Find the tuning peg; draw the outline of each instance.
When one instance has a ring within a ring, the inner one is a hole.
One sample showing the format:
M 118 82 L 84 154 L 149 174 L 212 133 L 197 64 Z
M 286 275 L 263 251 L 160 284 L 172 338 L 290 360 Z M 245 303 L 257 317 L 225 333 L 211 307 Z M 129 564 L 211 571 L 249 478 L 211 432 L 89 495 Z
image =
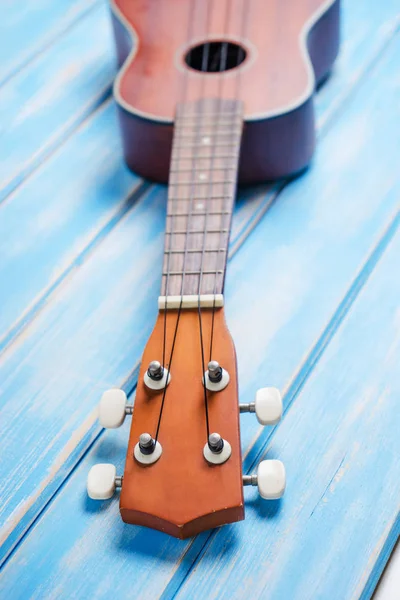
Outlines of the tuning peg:
M 258 486 L 258 490 L 261 497 L 268 500 L 278 499 L 282 497 L 284 493 L 286 485 L 286 477 L 285 468 L 282 462 L 278 460 L 264 460 L 259 463 L 256 475 L 243 475 L 243 485 L 245 486 L 249 485 Z
M 161 365 L 160 361 L 154 360 L 150 362 L 147 370 L 144 375 L 144 383 L 148 389 L 158 391 L 163 389 L 169 384 L 171 379 L 171 375 L 168 369 Z
M 213 392 L 217 392 L 221 391 L 226 388 L 230 380 L 229 373 L 224 369 L 220 365 L 217 361 L 211 360 L 208 364 L 208 370 L 205 372 L 203 380 L 207 389 Z
M 241 404 L 239 408 L 241 413 L 248 412 L 255 413 L 260 424 L 265 425 L 275 425 L 281 418 L 283 409 L 282 404 L 282 400 L 280 392 L 277 388 L 271 387 L 260 388 L 256 393 L 255 403 Z
M 87 491 L 89 498 L 96 500 L 105 500 L 112 497 L 116 488 L 122 486 L 122 477 L 116 476 L 116 467 L 112 464 L 102 463 L 104 464 L 96 464 L 90 469 L 87 480 Z
M 132 406 L 127 404 L 127 397 L 125 393 L 122 389 L 114 388 L 104 392 L 100 401 L 98 409 L 98 417 L 101 425 L 106 428 L 119 428 L 123 423 L 127 414 L 132 414 L 133 410 Z

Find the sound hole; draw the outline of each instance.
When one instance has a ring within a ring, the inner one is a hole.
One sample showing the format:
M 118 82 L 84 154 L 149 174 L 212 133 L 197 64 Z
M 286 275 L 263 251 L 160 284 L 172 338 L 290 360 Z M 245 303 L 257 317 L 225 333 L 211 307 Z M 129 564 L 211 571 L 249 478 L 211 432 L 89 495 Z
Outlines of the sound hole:
M 198 71 L 212 73 L 228 71 L 239 66 L 245 59 L 247 54 L 245 49 L 238 44 L 232 42 L 214 41 L 197 45 L 189 50 L 185 57 L 186 64 L 191 68 Z

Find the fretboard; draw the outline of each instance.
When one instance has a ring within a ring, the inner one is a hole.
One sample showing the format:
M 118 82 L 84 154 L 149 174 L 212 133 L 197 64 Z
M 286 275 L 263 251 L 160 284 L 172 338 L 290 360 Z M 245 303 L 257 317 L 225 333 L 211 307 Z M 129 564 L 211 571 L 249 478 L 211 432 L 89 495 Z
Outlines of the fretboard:
M 241 102 L 233 100 L 206 99 L 196 102 L 177 105 L 169 181 L 164 260 L 161 295 L 168 296 L 222 294 L 223 290 L 233 207 L 236 190 L 238 165 L 243 122 Z

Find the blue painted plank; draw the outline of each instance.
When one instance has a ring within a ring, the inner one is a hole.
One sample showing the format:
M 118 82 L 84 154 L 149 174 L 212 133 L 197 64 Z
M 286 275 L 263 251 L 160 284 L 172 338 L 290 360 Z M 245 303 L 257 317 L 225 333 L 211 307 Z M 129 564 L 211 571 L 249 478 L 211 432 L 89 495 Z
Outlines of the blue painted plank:
M 13 278 L 8 283 L 7 295 L 3 300 L 3 324 L 0 323 L 0 340 L 3 339 L 3 345 L 9 343 L 47 298 L 49 292 L 63 280 L 63 270 L 57 269 L 57 276 L 53 277 L 55 265 L 66 264 L 64 275 L 68 273 L 75 260 L 79 260 L 80 253 L 90 246 L 92 240 L 84 236 L 86 232 L 78 231 L 86 245 L 81 246 L 78 253 L 75 257 L 68 255 L 69 265 L 65 259 L 65 248 L 50 245 L 53 238 L 44 237 L 42 251 L 47 243 L 51 251 L 51 260 L 36 262 L 32 260 L 29 266 L 29 277 L 24 279 L 24 286 L 18 285 L 18 279 Z M 320 121 L 325 123 L 331 108 L 326 99 L 330 95 L 326 92 L 332 85 L 331 104 L 337 107 L 337 93 L 338 81 L 342 83 L 342 95 L 352 86 L 372 59 L 365 41 L 374 41 L 373 32 L 382 40 L 382 29 L 390 34 L 397 16 L 390 2 L 386 6 L 387 10 L 378 11 L 372 2 L 369 12 L 364 14 L 357 5 L 347 12 L 349 25 L 345 27 L 344 47 L 353 38 L 352 31 L 354 25 L 359 21 L 366 38 L 357 35 L 357 43 L 351 45 L 351 50 L 346 50 L 346 63 L 338 67 L 337 75 L 323 91 L 325 100 L 319 105 L 320 92 L 317 101 Z M 32 241 L 32 236 L 21 236 L 20 232 L 27 228 L 31 231 L 32 210 L 26 212 L 26 200 L 29 195 L 36 196 L 38 187 L 32 191 L 28 184 L 28 189 L 22 189 L 22 197 L 19 193 L 11 199 L 14 205 L 1 219 L 7 231 L 7 241 L 13 248 L 16 243 L 20 250 L 15 256 L 5 252 L 4 270 L 13 273 L 21 270 L 21 258 L 26 253 L 31 257 L 31 248 L 36 248 L 36 243 Z M 243 215 L 243 222 L 248 223 L 245 230 L 234 229 L 233 236 L 246 235 L 247 229 L 254 226 L 267 209 L 276 192 L 274 187 L 267 193 L 268 188 L 264 187 L 259 190 L 246 195 L 252 201 L 239 203 L 238 209 Z M 42 211 L 59 211 L 60 201 L 68 201 L 67 183 L 64 183 L 65 171 L 53 167 L 53 174 L 48 168 L 45 178 L 39 180 L 45 191 L 49 185 L 47 179 L 52 175 L 58 186 L 66 187 L 64 197 L 52 193 L 37 207 L 36 220 L 43 220 Z M 37 117 L 34 112 L 31 120 L 23 125 L 29 130 L 49 134 L 47 127 L 52 123 L 51 112 L 43 119 L 43 113 Z M 23 164 L 24 149 L 19 143 L 15 156 L 13 152 L 13 135 L 9 135 L 9 143 L 4 143 L 4 154 L 13 156 L 16 162 Z M 98 23 L 95 19 L 98 10 L 90 14 L 90 22 L 94 31 L 104 21 L 104 13 L 100 11 L 101 18 Z M 77 218 L 64 222 L 64 230 L 74 226 L 79 218 L 78 205 L 74 214 Z M 19 213 L 19 227 L 10 231 L 9 223 L 14 224 L 13 216 Z M 82 24 L 77 37 L 84 37 L 86 24 Z M 45 148 L 53 142 L 44 135 L 42 141 Z M 364 49 L 362 68 L 359 63 L 360 57 L 360 47 Z M 17 140 L 22 134 L 21 129 L 13 132 Z M 6 162 L 6 156 L 2 156 L 4 165 L 8 168 L 10 164 Z M 25 146 L 33 151 L 34 147 L 28 142 Z M 48 201 L 58 206 L 51 210 Z M 43 94 L 47 97 L 52 94 L 46 89 Z M 34 269 L 34 264 L 39 270 L 37 277 Z M 114 144 L 114 132 L 109 132 Z M 62 159 L 67 162 L 67 152 Z M 70 236 L 75 239 L 76 235 L 73 231 Z M 36 133 L 34 146 L 39 138 Z M 82 203 L 84 213 L 87 207 Z M 82 195 L 86 194 L 86 190 L 82 190 Z M 95 213 L 93 222 L 97 222 Z M 23 223 L 25 215 L 27 223 Z M 84 216 L 83 222 L 88 223 Z M 50 252 L 46 249 L 47 257 Z M 237 222 L 242 223 L 241 218 Z
M 312 368 L 312 361 L 302 362 L 323 340 L 332 335 L 330 317 L 352 286 L 354 277 L 397 206 L 397 193 L 384 198 L 398 177 L 395 154 L 386 161 L 377 160 L 388 146 L 394 148 L 397 143 L 395 85 L 397 45 L 359 90 L 332 130 L 322 140 L 315 167 L 307 176 L 290 185 L 231 263 L 228 278 L 233 281 L 243 274 L 246 285 L 240 288 L 227 283 L 228 316 L 243 363 L 249 350 L 245 318 L 260 321 L 264 336 L 256 340 L 257 360 L 247 365 L 249 371 L 242 373 L 242 395 L 246 401 L 260 382 L 259 373 L 284 388 L 298 372 Z M 120 382 L 109 378 L 128 373 L 136 350 L 131 331 L 136 331 L 138 347 L 144 343 L 156 309 L 147 299 L 157 296 L 159 276 L 147 273 L 136 253 L 145 242 L 150 261 L 158 260 L 162 251 L 161 233 L 154 245 L 149 245 L 143 225 L 150 214 L 161 223 L 163 215 L 155 209 L 160 200 L 154 192 L 143 199 L 109 236 L 52 305 L 46 315 L 41 315 L 31 326 L 23 344 L 9 352 L 2 375 L 12 391 L 16 389 L 16 376 L 25 383 L 20 390 L 21 412 L 35 394 L 35 408 L 51 437 L 63 426 L 69 432 L 74 420 L 83 425 L 77 435 L 77 439 L 95 435 L 93 408 L 96 390 L 86 393 L 98 377 L 100 387 Z M 129 588 L 135 564 L 141 566 L 135 574 L 136 589 L 161 590 L 174 572 L 182 576 L 176 569 L 176 543 L 183 556 L 189 545 L 165 538 L 160 534 L 123 526 L 118 520 L 116 505 L 95 507 L 84 499 L 83 481 L 90 463 L 106 458 L 111 444 L 116 444 L 109 457 L 122 466 L 126 435 L 126 430 L 103 437 L 77 469 L 9 563 L 9 573 L 30 556 L 33 563 L 19 583 L 21 594 L 33 589 L 31 573 L 44 564 L 48 565 L 48 578 L 40 583 L 42 597 L 52 593 L 54 582 L 74 581 L 83 568 L 85 576 L 79 579 L 79 592 L 95 590 L 98 597 L 107 592 L 107 580 L 119 596 Z M 76 451 L 75 461 L 83 449 L 75 439 L 56 462 L 56 468 L 69 470 L 67 453 Z M 250 419 L 243 419 L 243 439 L 247 446 L 257 430 Z M 242 294 L 255 298 L 262 282 L 266 285 L 262 303 L 253 302 L 250 313 Z M 182 563 L 186 569 L 206 537 L 200 535 Z M 39 457 L 31 456 L 26 468 L 33 468 L 40 457 L 43 461 L 42 470 L 46 470 L 46 451 Z M 59 420 L 59 406 L 70 406 L 69 421 Z M 148 570 L 155 560 L 163 564 L 148 582 Z M 340 149 L 342 139 L 351 140 L 344 158 Z M 104 264 L 107 264 L 107 295 L 104 295 Z M 167 550 L 174 560 L 161 562 Z M 143 277 L 141 286 L 135 275 L 135 269 Z M 376 163 L 374 173 L 364 165 Z M 98 298 L 95 308 L 89 298 Z M 379 98 L 382 111 L 375 110 Z M 335 173 L 334 183 L 326 184 Z M 314 285 L 315 276 L 319 282 L 318 290 Z M 385 95 L 387 87 L 394 92 Z M 93 552 L 93 539 L 98 541 Z M 34 562 L 40 555 L 40 565 Z
M 105 247 L 105 255 L 101 245 L 93 256 L 91 246 L 86 253 L 91 260 L 96 257 L 95 276 L 91 284 L 96 288 L 90 290 L 87 285 L 87 272 L 80 274 L 77 280 L 63 281 L 64 287 L 74 281 L 72 295 L 67 298 L 61 290 L 61 305 L 57 300 L 54 315 L 49 315 L 47 307 L 39 306 L 43 311 L 26 331 L 22 339 L 17 339 L 13 346 L 6 351 L 3 359 L 4 381 L 12 382 L 16 368 L 25 382 L 26 399 L 31 398 L 35 384 L 31 377 L 38 382 L 42 377 L 37 368 L 40 364 L 45 366 L 46 373 L 53 373 L 54 377 L 51 383 L 47 382 L 46 387 L 54 385 L 59 386 L 59 380 L 65 377 L 58 371 L 57 365 L 66 351 L 66 340 L 58 344 L 60 355 L 48 346 L 47 339 L 53 340 L 52 330 L 56 323 L 67 307 L 74 305 L 75 299 L 83 303 L 77 313 L 74 325 L 68 324 L 61 336 L 70 336 L 72 330 L 81 331 L 84 340 L 90 344 L 89 354 L 93 356 L 92 342 L 95 348 L 99 345 L 97 330 L 99 325 L 105 325 L 111 309 L 104 306 L 105 311 L 97 322 L 99 315 L 93 314 L 92 302 L 92 298 L 108 297 L 103 288 L 107 280 L 107 286 L 111 285 L 108 272 L 111 267 L 116 288 L 121 288 L 120 300 L 124 302 L 124 308 L 115 309 L 122 317 L 135 307 L 132 317 L 134 323 L 133 328 L 140 326 L 142 330 L 140 336 L 133 337 L 129 328 L 121 320 L 121 326 L 128 337 L 122 354 L 112 343 L 118 328 L 110 323 L 109 333 L 112 337 L 105 343 L 110 352 L 105 359 L 99 356 L 95 371 L 88 379 L 88 371 L 81 356 L 75 366 L 68 362 L 69 375 L 65 378 L 72 380 L 64 384 L 63 401 L 70 403 L 70 395 L 77 398 L 77 391 L 73 391 L 69 386 L 85 386 L 86 402 L 80 405 L 84 412 L 75 412 L 71 422 L 65 421 L 65 411 L 59 411 L 59 421 L 52 421 L 52 425 L 40 438 L 39 444 L 34 433 L 31 442 L 34 452 L 38 451 L 36 467 L 44 477 L 44 481 L 37 486 L 31 454 L 28 468 L 25 473 L 26 480 L 22 488 L 10 490 L 12 496 L 15 491 L 18 497 L 11 501 L 19 512 L 21 501 L 30 515 L 28 521 L 43 504 L 42 487 L 49 485 L 45 495 L 51 494 L 58 487 L 80 453 L 86 448 L 98 431 L 98 427 L 91 428 L 95 417 L 92 411 L 101 389 L 111 386 L 115 377 L 129 378 L 134 360 L 138 361 L 140 353 L 155 319 L 156 303 L 148 303 L 148 292 L 156 299 L 159 285 L 159 272 L 153 269 L 151 281 L 147 275 L 148 263 L 141 260 L 141 249 L 146 246 L 148 260 L 161 265 L 166 201 L 166 189 L 160 186 L 152 188 L 147 197 L 140 198 L 130 212 L 130 199 L 123 203 L 118 218 L 108 221 L 98 236 Z M 17 427 L 27 440 L 26 425 L 31 419 L 30 408 L 20 413 Z M 127 236 L 122 247 L 118 249 L 120 233 L 114 233 L 103 241 L 104 234 L 115 227 L 120 220 L 117 232 L 123 228 Z M 6 387 L 1 400 L 3 405 L 2 414 L 5 419 L 12 408 L 11 387 L 8 405 Z M 133 261 L 126 252 L 135 254 L 141 266 L 139 270 L 127 273 L 127 266 Z M 26 514 L 22 523 L 17 523 L 17 528 L 7 545 L 12 543 L 27 525 Z M 9 428 L 10 437 L 3 441 L 8 450 L 14 445 L 11 440 L 17 432 Z M 235 229 L 240 230 L 241 211 L 235 214 Z M 7 500 L 3 505 L 7 521 L 13 520 L 13 515 L 7 516 L 9 506 Z M 95 318 L 96 324 L 86 322 L 90 329 L 90 335 L 82 324 L 88 319 Z M 39 362 L 33 368 L 29 356 L 36 353 Z M 43 247 L 38 246 L 37 251 L 45 255 L 48 247 L 46 242 Z M 54 461 L 60 461 L 61 473 L 54 469 Z M 103 360 L 108 364 L 112 375 L 107 376 Z M 82 436 L 71 433 L 82 425 Z M 60 439 L 54 443 L 59 428 L 64 432 Z M 14 466 L 20 471 L 15 461 L 20 450 L 15 448 L 16 453 L 13 458 Z M 130 294 L 126 293 L 127 276 L 130 283 Z M 144 289 L 140 303 L 137 289 Z M 148 315 L 145 326 L 141 323 L 146 311 Z M 48 350 L 53 358 L 45 358 L 42 352 L 46 354 Z M 61 398 L 58 389 L 56 402 L 58 405 Z M 83 351 L 82 339 L 76 345 Z M 60 244 L 67 246 L 68 237 Z M 92 384 L 95 378 L 100 378 L 96 385 Z M 32 277 L 37 277 L 37 273 L 32 269 Z M 21 350 L 24 356 L 15 357 Z M 99 259 L 101 264 L 99 273 L 97 267 Z M 36 491 L 30 496 L 29 488 Z M 74 372 L 77 365 L 80 374 Z M 45 446 L 52 456 L 46 454 Z M 38 410 L 42 400 L 38 399 Z M 65 235 L 71 235 L 68 228 Z M 6 521 L 5 529 L 10 525 Z M 94 266 L 89 266 L 91 273 Z M 75 275 L 73 270 L 68 275 Z M 68 455 L 73 450 L 73 456 Z M 81 266 L 76 262 L 75 267 Z M 128 225 L 124 224 L 128 218 Z M 79 286 L 84 285 L 84 290 Z
M 92 8 L 98 0 L 59 0 L 55 2 L 51 0 L 27 0 L 21 3 L 10 0 L 2 3 L 0 25 L 0 85 L 37 54 L 45 49 L 86 12 Z
M 400 12 L 398 0 L 389 0 L 373 3 L 360 0 L 341 0 L 342 13 L 341 30 L 341 43 L 339 55 L 332 72 L 341 75 L 332 79 L 329 86 L 320 89 L 316 99 L 319 108 L 317 119 L 320 126 L 336 112 L 353 88 L 354 81 L 364 76 L 368 76 L 370 67 L 400 27 Z M 352 70 L 348 70 L 347 66 L 349 61 L 355 66 Z M 332 97 L 336 98 L 333 102 Z
M 18 193 L 0 207 L 0 280 L 8 284 L 0 286 L 0 303 L 2 307 L 0 318 L 0 342 L 2 349 L 29 317 L 31 309 L 38 310 L 54 286 L 75 264 L 76 257 L 91 248 L 92 244 L 99 241 L 130 206 L 131 198 L 141 181 L 127 169 L 123 161 L 119 134 L 113 105 L 108 103 L 72 137 L 19 189 Z
M 284 500 L 268 506 L 257 498 L 254 490 L 246 491 L 247 518 L 245 522 L 222 530 L 215 535 L 177 594 L 176 598 L 199 598 L 239 599 L 251 594 L 253 598 L 267 597 L 271 600 L 317 598 L 321 600 L 370 598 L 387 558 L 400 533 L 400 481 L 398 475 L 400 467 L 400 412 L 398 408 L 400 377 L 398 358 L 400 351 L 400 325 L 399 310 L 400 282 L 397 273 L 400 254 L 399 213 L 396 218 L 397 235 L 381 259 L 367 286 L 362 292 L 287 414 L 268 445 L 267 457 L 278 457 L 286 463 L 289 484 Z M 400 190 L 399 184 L 395 191 L 398 199 Z
M 90 13 L 88 17 L 60 42 L 59 55 L 54 64 L 46 57 L 38 61 L 37 68 L 31 76 L 23 74 L 15 81 L 15 85 L 7 87 L 7 97 L 14 100 L 7 105 L 15 107 L 9 112 L 5 111 L 5 122 L 12 123 L 12 116 L 16 114 L 17 124 L 4 131 L 0 151 L 0 164 L 9 177 L 18 164 L 18 168 L 11 177 L 13 185 L 49 151 L 60 141 L 57 135 L 66 135 L 65 127 L 54 131 L 66 117 L 72 105 L 78 112 L 72 111 L 71 123 L 67 123 L 67 130 L 91 108 L 90 104 L 79 114 L 79 105 L 83 98 L 82 93 L 93 94 L 93 102 L 96 103 L 95 83 L 87 76 L 87 69 L 75 73 L 76 85 L 64 86 L 70 106 L 63 113 L 61 98 L 54 98 L 52 70 L 57 64 L 64 65 L 68 62 L 68 42 L 80 40 L 78 45 L 80 50 L 85 37 L 91 40 L 90 26 L 94 36 L 90 45 L 93 49 L 109 45 L 107 22 L 107 17 L 102 6 Z M 397 12 L 390 1 L 380 10 L 372 3 L 367 13 L 361 5 L 354 5 L 346 13 L 344 39 L 344 54 L 347 60 L 338 65 L 335 78 L 317 96 L 317 105 L 320 123 L 326 122 L 329 116 L 338 105 L 338 97 L 343 98 L 368 66 L 374 55 L 370 50 L 383 44 L 384 32 L 389 37 L 397 22 Z M 51 259 L 46 263 L 32 261 L 29 267 L 30 276 L 21 287 L 15 277 L 9 283 L 7 298 L 3 299 L 3 326 L 0 322 L 0 339 L 6 345 L 43 303 L 51 290 L 63 280 L 63 270 L 57 269 L 57 277 L 53 277 L 55 265 L 66 264 L 66 273 L 79 256 L 69 256 L 69 265 L 65 260 L 64 248 L 59 255 L 58 247 L 51 247 Z M 21 270 L 20 262 L 24 252 L 31 254 L 32 240 L 28 235 L 25 245 L 21 245 L 20 231 L 27 227 L 31 229 L 32 211 L 24 211 L 24 200 L 31 191 L 23 190 L 21 196 L 13 197 L 14 207 L 3 218 L 4 226 L 7 230 L 7 240 L 14 247 L 13 236 L 17 236 L 21 252 L 9 258 L 11 263 L 3 266 L 12 272 Z M 266 195 L 268 188 L 264 187 L 247 195 L 252 202 L 241 202 L 238 208 L 248 224 L 241 234 L 246 235 L 247 228 L 255 226 L 266 210 L 275 193 L 274 188 Z M 27 111 L 24 101 L 33 82 L 41 71 L 45 72 L 47 83 L 37 97 L 36 108 L 44 100 L 51 100 L 44 110 Z M 9 233 L 8 219 L 13 223 L 12 215 L 19 211 L 20 226 Z M 50 211 L 47 201 L 59 205 L 61 199 L 55 194 L 50 194 L 43 206 L 43 210 Z M 53 178 L 63 187 L 64 173 L 54 169 Z M 109 62 L 105 72 L 100 68 L 98 83 L 108 78 Z M 76 212 L 76 218 L 64 223 L 64 228 L 73 227 L 80 215 Z M 86 245 L 79 247 L 81 253 L 92 242 L 80 231 Z M 88 88 L 80 87 L 81 82 L 79 74 L 90 81 Z M 51 103 L 60 100 L 61 107 L 56 112 Z M 36 218 L 41 220 L 42 203 L 37 209 Z M 356 25 L 362 30 L 362 35 L 353 35 Z M 36 278 L 33 265 L 38 265 L 39 272 Z M 104 34 L 104 43 L 95 43 Z M 15 101 L 21 92 L 20 104 Z M 98 57 L 95 49 L 93 63 Z M 50 50 L 56 53 L 56 45 Z M 114 144 L 114 132 L 110 132 Z M 29 223 L 24 224 L 24 215 Z M 50 243 L 52 238 L 43 240 Z M 100 99 L 103 91 L 99 91 Z M 83 66 L 86 60 L 81 60 Z M 20 91 L 17 84 L 21 84 Z M 234 237 L 238 231 L 234 230 Z M 15 144 L 20 139 L 21 143 Z
M 400 588 L 400 545 L 398 542 L 395 546 L 385 567 L 374 593 L 373 600 L 397 600 L 398 591 Z
M 56 40 L 53 45 L 40 55 L 10 81 L 0 88 L 0 119 L 1 123 L 0 154 L 0 202 L 8 194 L 48 155 L 106 98 L 110 96 L 112 79 L 115 71 L 115 60 L 108 7 L 102 3 L 79 20 L 77 24 Z

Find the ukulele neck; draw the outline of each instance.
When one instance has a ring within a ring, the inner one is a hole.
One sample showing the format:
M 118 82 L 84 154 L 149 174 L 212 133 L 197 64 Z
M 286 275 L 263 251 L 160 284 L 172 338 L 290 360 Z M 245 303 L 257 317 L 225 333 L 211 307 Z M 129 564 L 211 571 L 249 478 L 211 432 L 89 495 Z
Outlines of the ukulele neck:
M 223 291 L 232 216 L 236 190 L 241 137 L 243 124 L 242 103 L 236 100 L 204 99 L 196 102 L 177 104 L 170 169 L 164 256 L 161 295 L 159 302 L 159 309 L 202 306 L 221 306 L 223 302 Z

